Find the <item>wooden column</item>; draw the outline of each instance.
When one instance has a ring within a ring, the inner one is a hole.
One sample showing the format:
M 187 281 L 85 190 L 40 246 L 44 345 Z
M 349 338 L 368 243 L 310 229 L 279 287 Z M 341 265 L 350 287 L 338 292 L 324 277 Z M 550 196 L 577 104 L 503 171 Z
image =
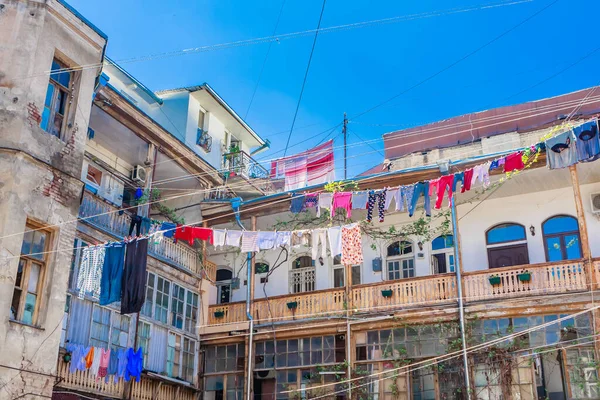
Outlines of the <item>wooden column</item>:
M 587 227 L 581 195 L 580 191 L 580 187 L 577 169 L 577 165 L 570 165 L 569 169 L 571 176 L 572 185 L 577 215 L 581 245 L 585 267 L 586 274 L 588 275 L 587 282 L 590 286 L 590 290 L 594 290 L 597 284 L 593 266 L 592 258 L 589 243 Z
M 253 302 L 255 295 L 255 271 L 256 253 L 253 253 L 249 267 L 251 269 L 250 280 L 248 284 L 252 285 L 250 286 L 251 312 L 255 318 L 254 309 L 254 302 Z M 252 216 L 251 219 L 252 230 L 255 231 L 257 230 L 257 220 L 256 216 Z

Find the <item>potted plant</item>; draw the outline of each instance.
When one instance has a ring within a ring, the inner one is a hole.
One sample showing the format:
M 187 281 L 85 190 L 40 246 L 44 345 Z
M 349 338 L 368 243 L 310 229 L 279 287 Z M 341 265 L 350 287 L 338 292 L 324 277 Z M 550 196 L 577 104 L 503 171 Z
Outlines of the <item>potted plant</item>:
M 517 276 L 520 282 L 529 282 L 531 279 L 531 272 L 527 270 L 522 270 Z
M 225 314 L 224 311 L 220 310 L 222 311 L 215 311 L 214 313 L 214 317 L 216 318 L 220 318 L 224 317 Z
M 390 289 L 386 290 L 382 290 L 381 292 L 383 297 L 388 298 L 392 296 L 393 295 L 393 291 Z
M 500 276 L 496 275 L 492 275 L 489 277 L 489 281 L 492 286 L 500 285 L 501 284 L 501 280 Z
M 298 305 L 297 301 L 292 301 L 294 302 L 287 302 L 287 305 L 288 309 L 292 310 L 296 309 Z

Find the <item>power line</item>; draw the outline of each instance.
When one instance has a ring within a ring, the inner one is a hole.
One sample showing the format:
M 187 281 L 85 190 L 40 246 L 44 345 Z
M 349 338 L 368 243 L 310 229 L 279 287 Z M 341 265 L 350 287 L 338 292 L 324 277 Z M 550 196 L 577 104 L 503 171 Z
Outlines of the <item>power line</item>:
M 284 158 L 287 153 L 287 151 L 293 130 L 296 120 L 301 102 L 310 67 L 316 44 L 326 4 L 326 0 L 323 0 L 322 8 L 321 10 L 319 19 L 315 33 L 312 46 L 309 57 L 301 88 L 300 94 L 298 100 L 295 111 L 290 130 L 287 140 L 284 152 Z
M 454 62 L 415 84 L 397 94 L 370 108 L 350 118 L 351 119 L 355 119 L 375 110 L 384 105 L 392 101 L 406 93 L 420 86 L 447 71 L 463 61 L 478 53 L 485 48 L 489 46 L 523 25 L 561 0 L 555 0 L 533 14 L 494 38 L 483 45 L 468 53 Z
M 271 50 L 273 42 L 269 42 L 269 44 L 258 78 L 251 97 L 249 104 L 244 117 L 244 121 L 246 119 L 250 110 L 256 94 L 268 59 L 269 54 Z M 284 8 L 286 1 L 287 0 L 283 0 L 277 19 L 273 32 L 272 36 L 276 36 L 275 35 L 277 31 Z
M 350 133 L 354 134 L 360 141 L 361 139 L 361 143 L 367 144 L 370 148 L 374 150 L 380 154 L 384 157 L 385 157 L 384 153 L 381 150 L 377 149 L 373 146 L 371 144 L 369 141 L 362 139 L 362 137 L 357 134 L 354 130 L 350 130 L 349 128 Z

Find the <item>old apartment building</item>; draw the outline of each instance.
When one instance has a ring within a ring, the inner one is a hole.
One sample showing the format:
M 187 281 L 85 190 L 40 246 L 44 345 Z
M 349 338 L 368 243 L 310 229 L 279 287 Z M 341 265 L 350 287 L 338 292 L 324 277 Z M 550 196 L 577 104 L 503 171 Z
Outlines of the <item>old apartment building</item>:
M 469 171 L 486 171 L 467 192 L 460 192 L 460 181 L 454 194 L 454 207 L 449 207 L 447 195 L 440 199 L 441 209 L 435 209 L 436 193 L 431 196 L 431 218 L 425 215 L 422 195 L 412 218 L 400 206 L 400 198 L 394 198 L 380 222 L 376 203 L 372 222 L 367 223 L 365 206 L 348 211 L 333 207 L 334 217 L 318 215 L 308 202 L 301 212 L 292 193 L 287 192 L 241 202 L 237 215 L 207 207 L 202 212 L 214 229 L 263 231 L 301 231 L 305 236 L 358 221 L 361 232 L 362 263 L 343 265 L 341 257 L 332 251 L 332 236 L 302 243 L 272 249 L 246 253 L 236 246 L 208 247 L 208 259 L 216 265 L 216 281 L 208 289 L 208 309 L 201 317 L 204 399 L 239 398 L 248 394 L 256 399 L 340 398 L 377 399 L 561 399 L 598 398 L 597 284 L 600 273 L 600 246 L 596 238 L 600 231 L 598 196 L 600 189 L 597 161 L 583 162 L 565 168 L 549 169 L 546 164 L 548 149 L 529 147 L 584 123 L 597 136 L 596 119 L 600 105 L 597 87 L 548 99 L 468 115 L 384 135 L 386 161 L 346 185 L 348 191 L 394 190 L 442 178 Z M 522 160 L 524 154 L 528 161 L 517 172 L 503 173 L 502 167 L 487 172 L 490 166 Z M 296 191 L 309 197 L 324 193 L 321 185 Z

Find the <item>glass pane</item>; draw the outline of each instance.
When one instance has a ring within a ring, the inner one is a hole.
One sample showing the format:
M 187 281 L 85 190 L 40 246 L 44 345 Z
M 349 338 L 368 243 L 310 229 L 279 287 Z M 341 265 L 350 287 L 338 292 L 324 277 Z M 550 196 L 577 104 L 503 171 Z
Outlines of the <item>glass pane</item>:
M 360 265 L 356 265 L 352 267 L 352 285 L 357 285 L 361 283 L 361 267 Z
M 45 250 L 46 239 L 47 237 L 46 233 L 38 231 L 35 231 L 33 237 L 33 244 L 32 253 L 33 253 L 32 257 L 39 259 L 43 259 L 44 258 L 44 254 L 40 254 L 38 253 L 43 253 Z
M 571 259 L 577 259 L 581 258 L 580 245 L 579 241 L 579 237 L 578 233 L 573 235 L 568 235 L 564 236 L 564 240 L 566 251 L 566 259 L 570 260 Z
M 525 240 L 526 238 L 525 230 L 524 226 L 515 224 L 502 224 L 491 229 L 487 234 L 487 238 L 488 244 L 507 242 L 512 241 Z
M 578 223 L 576 218 L 569 216 L 558 216 L 552 218 L 548 220 L 542 225 L 543 233 L 544 235 L 578 231 Z
M 31 263 L 29 274 L 28 291 L 28 292 L 36 294 L 37 292 L 38 283 L 41 269 L 40 265 L 36 263 Z
M 43 111 L 42 112 L 40 126 L 43 130 L 47 131 L 48 129 L 49 122 L 50 118 L 50 114 L 51 112 L 49 107 L 44 107 Z
M 60 72 L 54 72 L 59 71 L 68 68 L 63 64 L 55 60 L 53 60 L 52 65 L 50 78 L 58 82 L 65 87 L 69 87 L 70 79 L 70 72 L 66 71 Z
M 33 240 L 33 236 L 34 232 L 32 231 L 27 231 L 29 232 L 25 232 L 23 239 L 21 251 L 21 255 L 22 254 L 26 255 L 31 253 L 32 244 Z M 27 227 L 27 229 L 31 229 L 29 228 Z
M 19 262 L 17 274 L 15 281 L 15 287 L 22 287 L 22 282 L 23 272 L 25 267 L 26 261 L 22 259 L 20 259 Z
M 23 311 L 23 315 L 21 321 L 28 324 L 32 324 L 33 322 L 33 315 L 37 298 L 37 296 L 33 294 L 28 293 L 26 296 Z
M 432 241 L 432 250 L 439 250 L 453 247 L 453 236 L 451 235 L 446 235 L 444 236 L 440 236 L 436 238 Z
M 50 109 L 54 92 L 55 88 L 53 84 L 49 83 L 48 85 L 47 92 L 44 104 L 46 109 L 47 108 Z
M 337 268 L 335 269 L 334 270 L 334 287 L 343 287 L 344 285 L 344 269 L 342 268 Z
M 551 238 L 546 238 L 546 242 L 548 251 L 548 261 L 558 261 L 563 259 L 561 242 L 559 237 L 549 237 Z

